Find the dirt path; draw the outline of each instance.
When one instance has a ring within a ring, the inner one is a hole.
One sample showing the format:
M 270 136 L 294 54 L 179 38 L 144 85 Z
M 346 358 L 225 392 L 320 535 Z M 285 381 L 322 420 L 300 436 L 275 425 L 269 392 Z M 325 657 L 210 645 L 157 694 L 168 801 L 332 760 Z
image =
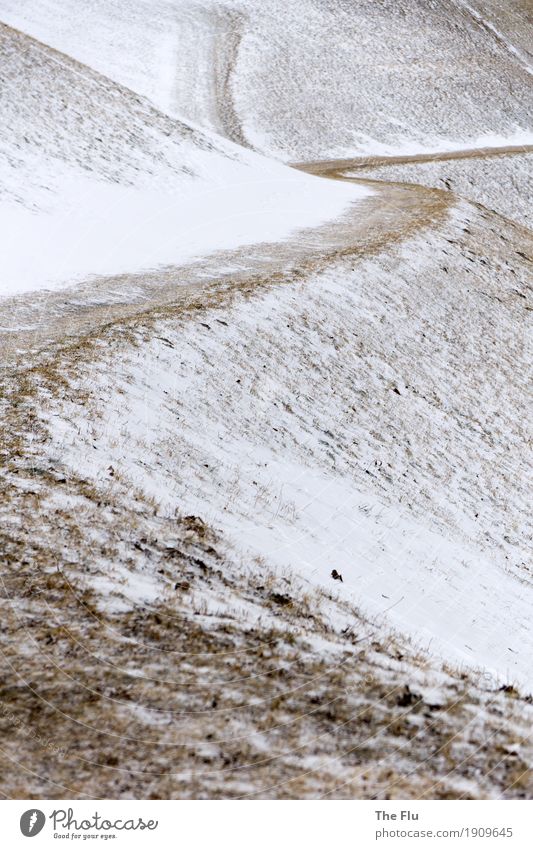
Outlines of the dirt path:
M 346 172 L 377 168 L 377 167 L 430 162 L 439 162 L 468 159 L 486 158 L 529 153 L 533 153 L 533 145 L 516 145 L 486 148 L 471 148 L 454 151 L 386 156 L 366 156 L 344 159 L 321 160 L 310 162 L 294 163 L 293 167 L 311 174 L 338 179 L 348 179 Z
M 292 239 L 276 243 L 264 243 L 243 249 L 217 253 L 193 264 L 133 274 L 124 274 L 99 279 L 58 291 L 33 293 L 0 301 L 0 365 L 25 366 L 29 352 L 47 351 L 61 343 L 70 343 L 110 323 L 131 321 L 137 316 L 167 312 L 173 309 L 192 309 L 230 297 L 233 291 L 250 292 L 280 281 L 298 279 L 323 268 L 336 259 L 348 255 L 355 257 L 378 250 L 440 220 L 454 201 L 454 195 L 449 192 L 412 185 L 365 180 L 358 181 L 373 188 L 374 194 L 354 204 L 343 217 L 319 227 L 302 230 Z
M 277 243 L 264 243 L 241 249 L 216 253 L 195 263 L 132 274 L 128 273 L 102 278 L 53 292 L 37 292 L 0 301 L 0 365 L 25 364 L 28 352 L 46 351 L 59 342 L 68 343 L 107 324 L 131 320 L 138 316 L 177 309 L 191 309 L 229 297 L 234 291 L 249 292 L 283 279 L 291 280 L 321 269 L 340 256 L 366 255 L 391 243 L 407 237 L 417 230 L 436 224 L 456 200 L 454 193 L 413 184 L 372 180 L 350 174 L 379 166 L 491 157 L 533 152 L 533 145 L 461 150 L 447 153 L 327 160 L 295 164 L 296 168 L 319 177 L 360 183 L 373 188 L 373 195 L 355 204 L 342 218 L 318 227 L 300 231 L 296 238 Z
M 244 147 L 249 147 L 242 126 L 235 108 L 232 79 L 244 29 L 244 13 L 224 8 L 185 6 L 180 11 L 176 25 L 176 40 L 175 77 L 173 86 L 172 105 L 176 114 L 203 126 L 208 126 L 219 134 Z
M 133 321 L 138 316 L 178 309 L 194 309 L 203 304 L 220 301 L 236 291 L 252 292 L 263 286 L 300 277 L 321 269 L 339 257 L 366 255 L 426 227 L 434 226 L 455 202 L 456 196 L 452 192 L 406 183 L 370 180 L 346 172 L 362 170 L 380 165 L 506 155 L 533 151 L 531 146 L 469 150 L 412 156 L 368 157 L 299 163 L 294 167 L 320 177 L 358 182 L 372 186 L 373 195 L 353 205 L 343 217 L 319 227 L 300 231 L 293 238 L 277 243 L 263 243 L 236 250 L 221 252 L 185 266 L 176 266 L 100 278 L 57 291 L 32 293 L 0 301 L 0 364 L 11 368 L 26 365 L 28 353 L 47 352 L 59 344 L 70 344 L 110 323 Z M 198 120 L 209 118 L 223 135 L 242 145 L 247 145 L 233 100 L 232 80 L 243 30 L 243 17 L 230 13 L 217 13 L 214 20 L 206 9 L 199 22 L 195 8 L 194 15 L 184 18 L 185 36 L 197 45 L 197 61 L 183 71 L 188 87 L 197 92 Z M 175 96 L 180 103 L 181 94 L 176 89 Z

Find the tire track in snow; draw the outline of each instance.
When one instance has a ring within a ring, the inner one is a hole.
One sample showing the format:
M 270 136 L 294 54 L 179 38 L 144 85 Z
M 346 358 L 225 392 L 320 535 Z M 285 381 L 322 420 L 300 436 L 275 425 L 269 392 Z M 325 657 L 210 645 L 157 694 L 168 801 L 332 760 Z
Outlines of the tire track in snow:
M 233 92 L 232 78 L 244 29 L 245 17 L 243 13 L 228 9 L 196 7 L 180 10 L 176 40 L 176 67 L 173 96 L 173 110 L 202 126 L 207 125 L 226 138 L 243 147 L 250 148 L 235 107 Z

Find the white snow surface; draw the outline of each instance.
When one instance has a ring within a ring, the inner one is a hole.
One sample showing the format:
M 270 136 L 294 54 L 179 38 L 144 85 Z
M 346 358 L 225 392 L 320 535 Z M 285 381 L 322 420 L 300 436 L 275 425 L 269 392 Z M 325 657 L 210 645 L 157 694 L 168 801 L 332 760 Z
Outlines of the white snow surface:
M 186 119 L 285 160 L 347 157 L 357 154 L 440 151 L 479 145 L 531 142 L 531 90 L 529 65 L 508 34 L 497 31 L 479 2 L 476 9 L 461 0 L 399 0 L 394 5 L 384 0 L 300 0 L 288 4 L 277 0 L 149 0 L 0 0 L 0 18 L 74 57 L 146 97 L 168 114 Z
M 502 44 L 510 53 L 514 57 L 516 57 L 527 73 L 533 76 L 533 64 L 529 61 L 529 57 L 512 43 L 507 35 L 500 30 L 493 22 L 478 11 L 469 3 L 462 0 L 464 6 L 473 16 L 476 21 L 494 34 L 498 42 Z M 517 13 L 516 18 L 520 17 Z M 526 25 L 525 30 L 529 29 Z
M 91 276 L 140 271 L 184 263 L 217 250 L 288 238 L 300 228 L 317 225 L 342 213 L 350 202 L 369 193 L 365 190 L 345 191 L 345 184 L 330 185 L 317 179 L 300 179 L 298 174 L 265 167 L 246 168 L 213 156 L 213 180 L 199 179 L 173 191 L 161 186 L 141 188 L 111 185 L 76 174 L 59 175 L 57 168 L 44 177 L 48 194 L 46 209 L 34 211 L 12 202 L 0 202 L 0 228 L 3 234 L 3 245 L 0 256 L 0 294 L 6 296 L 71 284 Z M 197 166 L 201 157 L 190 155 L 186 161 Z
M 525 482 L 522 434 L 524 365 L 514 316 L 499 307 L 501 292 L 513 307 L 513 281 L 502 266 L 480 267 L 465 287 L 467 257 L 448 258 L 449 239 L 432 234 L 362 266 L 336 268 L 300 288 L 287 286 L 237 307 L 203 333 L 193 322 L 164 330 L 174 349 L 154 340 L 89 377 L 92 396 L 106 398 L 100 416 L 52 421 L 52 447 L 66 464 L 102 482 L 111 463 L 160 501 L 162 510 L 196 513 L 228 535 L 242 552 L 297 571 L 306 581 L 330 587 L 332 567 L 344 573 L 343 592 L 367 611 L 404 631 L 441 656 L 488 669 L 502 679 L 531 687 L 531 587 L 525 579 Z M 0 0 L 0 18 L 89 66 L 84 67 L 2 27 L 3 122 L 0 221 L 4 233 L 0 278 L 3 295 L 62 285 L 89 276 L 139 270 L 186 262 L 209 251 L 283 238 L 341 214 L 369 190 L 295 172 L 211 134 L 241 135 L 255 148 L 286 159 L 451 149 L 532 142 L 524 120 L 527 70 L 508 47 L 493 43 L 491 32 L 477 34 L 482 50 L 465 59 L 472 42 L 457 35 L 478 26 L 461 4 L 422 2 L 391 4 L 363 0 L 354 8 L 342 2 L 183 2 L 176 0 Z M 218 88 L 231 71 L 232 108 L 222 113 Z M 446 234 L 457 242 L 471 222 L 467 217 Z M 223 52 L 241 26 L 243 38 L 232 54 Z M 434 36 L 434 55 L 427 56 L 428 31 Z M 435 56 L 447 73 L 435 77 Z M 150 598 L 149 581 L 138 594 Z
M 285 5 L 278 0 L 266 0 L 259 6 L 252 0 L 244 0 L 245 22 L 234 73 L 233 94 L 235 112 L 241 117 L 244 137 L 256 148 L 284 159 L 313 159 L 368 154 L 442 151 L 475 146 L 482 140 L 531 137 L 532 93 L 528 71 L 511 51 L 478 25 L 472 13 L 455 0 L 356 0 L 303 0 Z
M 225 534 L 250 568 L 261 574 L 261 562 L 296 574 L 307 583 L 332 590 L 331 569 L 343 573 L 344 583 L 334 585 L 339 593 L 375 619 L 377 628 L 392 625 L 427 651 L 453 663 L 482 669 L 501 683 L 517 683 L 528 692 L 532 687 L 531 573 L 528 564 L 529 528 L 525 438 L 527 353 L 522 296 L 512 294 L 525 284 L 525 262 L 512 257 L 512 271 L 498 263 L 499 251 L 483 213 L 465 205 L 441 231 L 418 236 L 395 249 L 353 265 L 346 260 L 298 285 L 287 283 L 221 311 L 213 309 L 196 321 L 171 320 L 134 352 L 111 351 L 81 385 L 96 401 L 95 415 L 80 417 L 75 404 L 66 404 L 63 415 L 50 417 L 51 455 L 104 487 L 111 486 L 108 469 L 113 466 L 134 489 L 147 492 L 164 516 L 195 514 Z M 464 228 L 484 234 L 484 261 L 465 287 L 466 269 L 471 267 Z
M 3 236 L 0 257 L 0 295 L 5 296 L 68 284 L 96 275 L 109 275 L 180 264 L 217 250 L 288 238 L 300 228 L 316 226 L 343 213 L 351 203 L 371 193 L 366 188 L 316 179 L 238 147 L 229 141 L 208 136 L 159 114 L 150 104 L 106 78 L 3 26 L 0 30 L 3 123 L 0 138 L 0 226 Z
M 517 154 L 463 159 L 396 164 L 388 164 L 364 169 L 365 177 L 379 180 L 404 182 L 443 189 L 449 186 L 455 193 L 480 203 L 489 209 L 493 209 L 529 228 L 532 218 L 533 180 L 533 153 Z M 344 172 L 355 176 L 361 176 L 361 171 Z

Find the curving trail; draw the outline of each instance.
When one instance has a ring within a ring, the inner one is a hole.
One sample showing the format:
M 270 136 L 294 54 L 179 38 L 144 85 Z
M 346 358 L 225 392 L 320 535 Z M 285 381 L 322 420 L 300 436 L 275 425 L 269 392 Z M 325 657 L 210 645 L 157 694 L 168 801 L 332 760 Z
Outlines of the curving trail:
M 362 171 L 378 166 L 513 155 L 533 151 L 533 145 L 458 150 L 453 152 L 410 155 L 361 157 L 296 163 L 292 166 L 320 178 L 358 182 L 372 187 L 373 195 L 353 205 L 343 217 L 315 228 L 302 230 L 289 240 L 215 253 L 193 263 L 94 279 L 62 290 L 14 297 L 0 301 L 0 364 L 25 366 L 28 352 L 46 352 L 58 345 L 73 343 L 81 336 L 93 333 L 106 324 L 132 321 L 138 316 L 176 309 L 191 309 L 204 303 L 221 302 L 236 290 L 250 292 L 274 282 L 299 278 L 323 268 L 340 256 L 364 256 L 405 238 L 424 228 L 437 226 L 457 200 L 453 192 L 407 183 L 365 179 Z M 245 18 L 233 12 L 194 8 L 194 14 L 185 14 L 181 36 L 194 45 L 194 61 L 181 70 L 182 76 L 174 82 L 173 104 L 180 108 L 192 100 L 197 111 L 191 117 L 200 122 L 205 120 L 215 126 L 221 135 L 242 146 L 248 145 L 233 99 L 232 81 L 244 29 Z
M 59 343 L 68 344 L 110 323 L 132 321 L 138 316 L 176 309 L 193 309 L 204 303 L 221 302 L 236 290 L 249 292 L 284 279 L 290 281 L 321 269 L 341 256 L 365 256 L 411 235 L 417 230 L 438 225 L 457 199 L 453 192 L 414 184 L 370 179 L 355 175 L 377 166 L 494 157 L 533 152 L 533 146 L 509 146 L 494 148 L 467 149 L 444 153 L 326 160 L 298 163 L 294 167 L 317 177 L 358 183 L 372 187 L 373 195 L 356 203 L 342 218 L 318 227 L 299 231 L 295 238 L 282 242 L 264 243 L 240 249 L 215 253 L 197 262 L 134 274 L 128 273 L 101 278 L 58 291 L 33 293 L 0 301 L 0 337 L 1 365 L 26 365 L 27 353 L 48 350 Z
M 462 201 L 454 192 L 413 184 L 365 179 L 365 167 L 524 153 L 525 148 L 495 148 L 439 154 L 300 163 L 296 167 L 320 178 L 358 182 L 372 187 L 373 194 L 353 204 L 341 218 L 294 234 L 290 239 L 212 254 L 190 264 L 102 278 L 66 289 L 0 301 L 0 364 L 4 364 L 6 423 L 2 454 L 10 459 L 0 477 L 9 615 L 5 617 L 5 703 L 47 738 L 62 740 L 67 754 L 56 759 L 4 728 L 1 767 L 10 782 L 14 764 L 31 764 L 23 792 L 40 796 L 140 795 L 155 798 L 243 794 L 242 776 L 252 769 L 249 795 L 288 786 L 313 756 L 314 774 L 292 792 L 296 796 L 333 795 L 369 795 L 369 787 L 396 788 L 398 798 L 433 796 L 447 761 L 443 795 L 520 795 L 527 767 L 531 706 L 517 687 L 469 674 L 477 645 L 459 645 L 468 671 L 432 665 L 433 637 L 451 633 L 451 650 L 458 651 L 450 598 L 480 644 L 487 634 L 512 670 L 527 663 L 526 571 L 487 574 L 446 545 L 421 525 L 399 521 L 408 508 L 458 541 L 483 538 L 479 550 L 519 548 L 507 525 L 523 516 L 521 404 L 520 334 L 526 301 L 523 269 L 531 242 L 499 229 L 503 219 L 470 202 L 474 223 L 460 217 Z M 243 573 L 232 549 L 223 546 L 236 527 L 224 515 L 231 502 L 242 539 L 271 523 L 274 505 L 283 533 L 264 537 L 278 545 L 290 523 L 301 553 L 303 541 L 323 533 L 325 545 L 344 533 L 345 509 L 366 516 L 356 523 L 361 557 L 373 566 L 365 589 L 384 623 L 392 610 L 400 633 L 410 633 L 417 608 L 426 653 L 356 618 L 357 635 L 344 607 L 339 635 L 319 608 L 307 604 L 299 582 L 279 584 L 288 596 L 270 593 L 277 575 Z M 221 62 L 202 108 L 215 110 L 221 133 L 245 144 L 230 97 L 232 64 L 238 48 L 237 33 L 229 49 L 218 33 L 212 47 Z M 228 305 L 235 294 L 253 297 L 273 284 L 279 287 L 270 300 L 293 301 L 247 325 L 221 309 L 211 327 L 200 322 L 203 307 Z M 240 388 L 242 374 L 259 387 L 266 369 L 286 376 L 279 399 L 290 399 L 290 428 L 262 437 L 277 394 Z M 273 494 L 281 463 L 300 483 L 292 489 L 309 500 L 304 486 L 322 490 L 319 510 L 284 521 L 282 492 Z M 380 252 L 342 287 L 315 299 L 312 286 L 282 290 L 345 258 L 347 268 Z M 168 516 L 145 489 L 134 490 L 137 479 L 173 485 L 180 476 L 188 496 L 176 489 Z M 227 600 L 229 616 L 206 619 L 191 593 L 201 598 Z M 278 731 L 272 758 L 253 746 L 267 714 L 267 733 Z M 267 448 L 275 460 L 272 468 L 242 472 L 246 461 Z M 514 619 L 502 647 L 493 624 L 499 614 Z M 327 642 L 347 658 L 361 641 L 370 642 L 333 669 Z M 421 266 L 414 250 L 391 250 L 420 232 Z M 207 732 L 221 751 L 212 762 L 203 755 Z M 483 501 L 479 523 L 462 525 L 463 510 L 473 511 Z M 220 677 L 220 658 L 235 654 L 229 680 Z M 480 346 L 464 344 L 478 318 Z M 336 435 L 328 429 L 348 414 L 351 422 Z M 112 607 L 116 588 L 128 601 L 127 608 Z M 398 551 L 408 554 L 401 588 Z M 238 708 L 240 725 L 226 726 L 226 716 Z M 322 357 L 337 328 L 339 347 Z M 184 511 L 190 490 L 202 505 Z M 355 498 L 356 488 L 372 496 L 370 506 Z M 158 595 L 143 597 L 146 576 Z M 395 378 L 415 372 L 411 388 Z M 276 599 L 294 600 L 286 615 Z M 267 631 L 271 608 L 279 631 Z M 416 711 L 416 734 L 404 717 Z M 293 637 L 300 624 L 309 646 Z M 331 486 L 331 470 L 339 468 L 338 487 Z M 364 773 L 353 769 L 358 748 Z M 478 581 L 485 596 L 476 610 Z
M 300 230 L 295 238 L 283 242 L 263 243 L 242 249 L 216 253 L 195 263 L 132 274 L 127 273 L 98 279 L 66 289 L 50 292 L 39 292 L 0 301 L 0 345 L 2 365 L 26 365 L 28 352 L 48 351 L 57 344 L 74 342 L 78 337 L 93 333 L 106 324 L 133 320 L 138 316 L 176 309 L 192 309 L 202 304 L 221 302 L 236 290 L 249 292 L 285 280 L 290 281 L 320 270 L 341 256 L 366 256 L 441 220 L 453 203 L 453 195 L 449 192 L 407 184 L 357 180 L 373 188 L 373 195 L 357 202 L 343 217 L 316 228 Z
M 512 155 L 520 155 L 533 152 L 533 145 L 510 145 L 506 146 L 475 148 L 468 148 L 452 151 L 448 151 L 382 156 L 374 155 L 343 159 L 320 160 L 312 162 L 294 163 L 293 167 L 311 174 L 339 179 L 350 179 L 348 172 L 387 166 L 433 162 L 439 162 L 469 159 L 484 159 Z

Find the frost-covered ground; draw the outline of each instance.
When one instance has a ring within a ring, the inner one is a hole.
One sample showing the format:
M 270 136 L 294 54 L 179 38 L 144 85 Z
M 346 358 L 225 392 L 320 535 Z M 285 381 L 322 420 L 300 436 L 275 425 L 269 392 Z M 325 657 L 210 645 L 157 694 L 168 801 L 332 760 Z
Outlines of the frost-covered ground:
M 6 474 L 2 477 L 4 590 L 9 601 L 0 710 L 4 791 L 15 796 L 312 797 L 487 798 L 531 796 L 530 570 L 522 554 L 527 545 L 524 416 L 527 347 L 524 332 L 528 238 L 511 224 L 467 204 L 403 244 L 376 246 L 371 256 L 347 253 L 322 273 L 289 274 L 204 305 L 174 306 L 118 322 L 48 353 L 5 380 Z M 344 574 L 342 585 L 329 577 L 332 567 Z
M 281 288 L 220 314 L 219 309 L 179 328 L 160 327 L 151 341 L 123 361 L 115 353 L 84 389 L 105 400 L 82 426 L 73 408 L 71 426 L 53 422 L 54 456 L 99 484 L 112 468 L 159 503 L 164 513 L 183 510 L 224 531 L 248 556 L 262 556 L 272 566 L 292 568 L 312 585 L 330 586 L 332 567 L 344 574 L 343 596 L 373 616 L 379 615 L 442 657 L 489 669 L 503 681 L 531 688 L 532 633 L 529 613 L 533 599 L 527 553 L 531 542 L 528 512 L 526 435 L 528 348 L 526 334 L 528 261 L 512 253 L 504 240 L 492 245 L 491 219 L 465 205 L 439 233 L 420 236 L 383 256 L 351 266 L 342 262 L 299 286 Z
M 533 56 L 530 29 L 533 24 L 533 11 L 529 0 L 508 0 L 504 3 L 500 0 L 462 0 L 464 6 L 473 16 L 478 26 L 485 29 L 499 44 L 504 49 L 530 74 L 533 74 Z
M 531 10 L 522 2 L 443 0 L 392 3 L 373 0 L 322 2 L 303 0 L 288 5 L 272 0 L 260 4 L 247 0 L 161 0 L 148 4 L 143 0 L 37 0 L 0 0 L 0 16 L 151 100 L 162 111 L 284 160 L 296 161 L 365 155 L 408 154 L 533 144 L 530 38 Z M 511 157 L 497 162 L 463 162 L 453 166 L 459 192 L 524 222 L 527 218 L 530 191 L 528 162 Z M 426 165 L 412 179 L 440 186 L 441 174 Z M 158 205 L 153 194 L 145 199 L 151 208 Z M 173 237 L 165 233 L 167 253 Z M 203 228 L 197 239 L 208 241 Z M 412 169 L 406 169 L 405 179 L 410 181 Z
M 0 0 L 0 17 L 151 99 L 162 111 L 194 121 L 268 153 L 291 160 L 348 156 L 360 152 L 385 152 L 400 149 L 434 149 L 453 142 L 466 145 L 484 135 L 512 136 L 519 130 L 529 130 L 532 101 L 531 76 L 526 63 L 510 49 L 515 38 L 522 57 L 528 30 L 528 12 L 517 2 L 506 4 L 501 13 L 502 39 L 482 22 L 495 20 L 494 1 L 420 0 L 393 2 L 386 0 L 302 0 L 285 4 L 275 0 L 111 0 Z
M 160 113 L 145 100 L 76 62 L 5 26 L 0 26 L 1 98 L 3 121 L 1 140 L 0 226 L 4 235 L 0 263 L 0 295 L 8 295 L 80 281 L 96 275 L 136 272 L 181 263 L 220 249 L 286 238 L 300 228 L 316 225 L 342 214 L 352 202 L 370 193 L 370 189 L 318 181 L 216 137 L 208 136 Z
M 484 157 L 438 162 L 440 161 L 364 168 L 364 176 L 378 180 L 405 182 L 448 189 L 460 195 L 476 201 L 493 210 L 526 226 L 530 226 L 532 217 L 531 200 L 533 196 L 533 154 L 494 157 Z M 363 176 L 361 171 L 346 172 L 355 175 Z
M 0 0 L 2 101 L 0 212 L 4 235 L 0 340 L 3 348 L 0 513 L 3 597 L 0 709 L 2 793 L 12 797 L 532 798 L 533 790 L 530 470 L 528 447 L 532 234 L 524 225 L 531 200 L 526 154 L 358 170 L 371 181 L 342 181 L 339 164 L 323 162 L 323 179 L 282 165 L 264 154 L 290 161 L 530 143 L 531 89 L 522 3 L 513 0 L 499 18 L 492 0 L 424 2 L 241 2 Z

